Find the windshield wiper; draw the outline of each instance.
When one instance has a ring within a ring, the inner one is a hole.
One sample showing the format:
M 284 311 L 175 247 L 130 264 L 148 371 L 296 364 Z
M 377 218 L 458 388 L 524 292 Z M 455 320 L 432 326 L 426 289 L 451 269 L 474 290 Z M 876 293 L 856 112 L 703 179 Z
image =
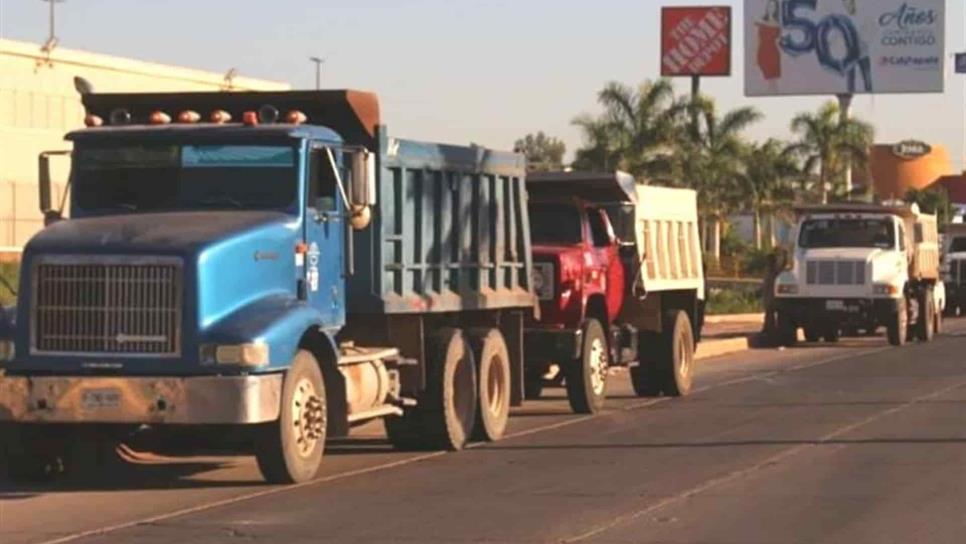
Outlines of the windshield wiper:
M 215 205 L 228 204 L 240 209 L 244 209 L 248 206 L 228 195 L 221 195 L 219 196 L 213 197 L 202 200 L 199 203 L 203 205 Z

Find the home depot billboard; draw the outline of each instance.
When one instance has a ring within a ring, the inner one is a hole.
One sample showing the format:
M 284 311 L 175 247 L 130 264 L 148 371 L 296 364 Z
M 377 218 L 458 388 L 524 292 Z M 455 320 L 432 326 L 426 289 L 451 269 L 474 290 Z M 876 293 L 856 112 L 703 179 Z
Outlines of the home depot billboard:
M 944 79 L 945 0 L 744 0 L 745 92 L 747 96 L 824 94 L 942 92 Z
M 662 29 L 661 70 L 662 76 L 726 76 L 731 74 L 731 6 L 714 6 L 692 7 L 662 7 Z

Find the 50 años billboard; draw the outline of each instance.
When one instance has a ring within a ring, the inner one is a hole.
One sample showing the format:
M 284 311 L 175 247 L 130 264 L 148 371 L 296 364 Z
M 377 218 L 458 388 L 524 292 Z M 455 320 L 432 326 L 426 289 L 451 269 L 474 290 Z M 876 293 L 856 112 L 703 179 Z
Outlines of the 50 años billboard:
M 910 93 L 943 91 L 944 69 L 945 0 L 744 0 L 745 59 L 745 95 L 753 96 L 861 93 Z

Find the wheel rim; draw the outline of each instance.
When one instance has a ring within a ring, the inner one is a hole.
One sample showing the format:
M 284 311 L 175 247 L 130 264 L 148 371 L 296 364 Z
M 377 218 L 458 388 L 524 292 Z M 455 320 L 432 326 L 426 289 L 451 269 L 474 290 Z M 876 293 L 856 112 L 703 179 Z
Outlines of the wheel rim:
M 679 356 L 679 372 L 680 376 L 685 377 L 689 376 L 691 361 L 690 352 L 686 338 L 682 335 L 677 339 L 678 347 L 677 345 Z
M 490 359 L 486 380 L 487 392 L 488 398 L 486 401 L 487 408 L 492 413 L 498 413 L 502 410 L 503 400 L 505 394 L 503 384 L 507 382 L 504 372 L 504 367 L 501 360 L 497 355 Z
M 311 456 L 324 436 L 325 424 L 324 406 L 312 381 L 307 378 L 302 378 L 297 382 L 291 403 L 292 419 L 295 433 L 297 452 L 299 456 L 305 458 Z
M 607 365 L 606 350 L 603 341 L 599 338 L 594 338 L 591 344 L 590 355 L 589 359 L 591 387 L 595 395 L 602 395 L 604 391 L 606 380 Z

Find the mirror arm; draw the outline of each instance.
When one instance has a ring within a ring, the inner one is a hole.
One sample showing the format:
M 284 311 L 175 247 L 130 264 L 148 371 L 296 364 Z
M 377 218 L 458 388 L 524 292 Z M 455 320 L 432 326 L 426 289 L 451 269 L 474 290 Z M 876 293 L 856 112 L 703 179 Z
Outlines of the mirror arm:
M 345 206 L 347 213 L 351 210 L 351 205 L 348 199 L 342 179 L 333 154 L 330 147 L 325 147 L 325 151 L 327 156 L 330 167 L 332 170 L 341 196 Z

